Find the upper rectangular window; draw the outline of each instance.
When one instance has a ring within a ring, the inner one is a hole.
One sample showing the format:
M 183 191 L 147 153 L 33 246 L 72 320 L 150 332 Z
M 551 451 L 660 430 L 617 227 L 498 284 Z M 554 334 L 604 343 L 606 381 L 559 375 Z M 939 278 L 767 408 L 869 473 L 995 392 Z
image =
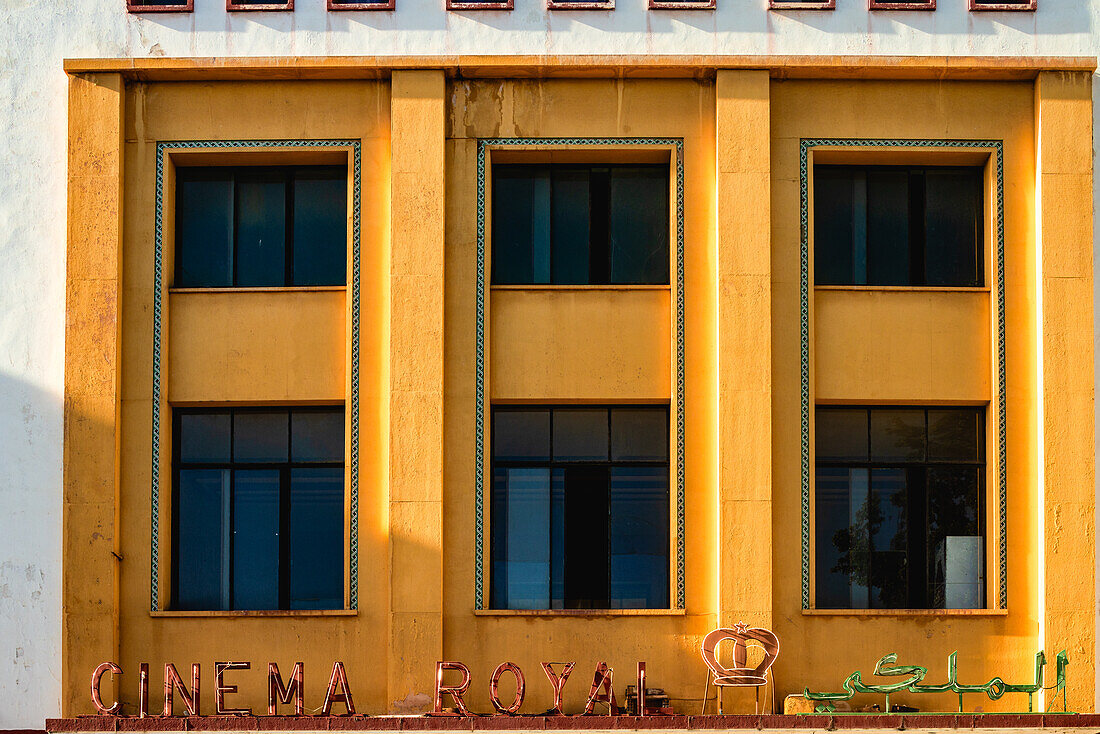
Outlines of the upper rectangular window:
M 669 414 L 666 407 L 628 407 L 494 408 L 492 421 L 491 570 L 491 607 L 498 609 L 576 609 L 665 608 L 669 607 Z
M 226 410 L 174 409 L 173 581 L 172 608 L 179 610 L 341 609 L 344 605 L 344 410 L 340 408 L 266 408 Z
M 984 414 L 981 408 L 822 408 L 816 412 L 816 607 L 824 609 L 852 609 L 983 608 L 985 604 L 985 499 Z
M 347 260 L 347 170 L 345 166 L 313 166 L 279 167 L 252 166 L 246 167 L 180 167 L 176 176 L 176 214 L 175 287 L 248 287 L 327 286 L 346 284 Z
M 973 11 L 977 10 L 981 11 L 985 10 L 990 11 L 1035 11 L 1037 8 L 1037 0 L 970 0 L 969 9 Z
M 294 11 L 294 0 L 226 0 L 226 11 Z
M 848 166 L 822 165 L 814 166 L 815 285 L 853 285 L 971 287 L 984 285 L 983 169 L 979 167 Z
M 582 285 L 597 284 L 669 284 L 670 223 L 669 167 L 665 165 L 507 165 L 493 166 L 492 283 L 497 285 L 528 284 Z

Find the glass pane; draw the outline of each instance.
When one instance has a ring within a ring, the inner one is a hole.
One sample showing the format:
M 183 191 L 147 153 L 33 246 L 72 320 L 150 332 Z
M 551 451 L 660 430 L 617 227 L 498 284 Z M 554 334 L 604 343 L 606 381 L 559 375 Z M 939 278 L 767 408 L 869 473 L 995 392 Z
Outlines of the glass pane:
M 330 411 L 291 411 L 292 439 L 291 460 L 297 462 L 344 462 L 344 410 Z
M 290 548 L 290 595 L 289 604 L 291 609 L 343 609 L 344 563 L 344 473 L 342 468 L 291 469 Z
M 550 410 L 496 410 L 493 415 L 493 458 L 497 460 L 550 460 Z
M 284 410 L 267 412 L 237 411 L 234 416 L 234 462 L 286 462 L 288 455 L 288 413 Z
M 870 169 L 867 174 L 867 253 L 868 283 L 872 285 L 915 285 L 910 272 L 909 225 L 909 197 L 908 174 L 905 170 L 894 170 Z
M 843 460 L 864 461 L 868 460 L 868 412 L 863 409 L 827 409 L 819 408 L 816 412 L 816 456 L 818 461 L 829 460 Z
M 926 284 L 937 286 L 981 286 L 982 260 L 982 172 L 980 168 L 966 170 L 947 170 L 927 169 L 925 176 L 926 197 L 925 204 L 925 254 Z
M 550 609 L 550 472 L 548 468 L 513 468 L 494 472 L 494 491 L 492 517 L 493 551 L 493 598 L 495 607 L 511 609 Z
M 343 166 L 318 169 L 306 169 L 295 173 L 293 199 L 293 237 L 292 268 L 294 285 L 345 285 L 347 270 L 347 209 L 348 191 L 347 170 Z
M 282 174 L 262 173 L 238 174 L 237 189 L 236 286 L 286 286 L 285 238 L 286 228 L 286 184 Z
M 829 166 L 817 166 L 814 170 L 814 278 L 817 285 L 843 285 L 866 283 L 866 179 L 862 171 Z M 855 255 L 857 248 L 862 256 L 858 261 Z M 855 216 L 858 202 L 859 216 Z
M 664 467 L 614 467 L 611 471 L 610 608 L 667 608 L 669 604 L 669 514 L 668 469 Z
M 908 472 L 904 469 L 876 469 L 871 472 L 871 490 L 868 513 L 871 548 L 871 606 L 875 608 L 909 608 L 907 556 L 908 544 Z
M 606 461 L 608 457 L 608 410 L 584 410 L 558 409 L 553 411 L 553 451 L 555 460 L 576 461 Z
M 230 413 L 182 413 L 179 417 L 179 440 L 180 452 L 179 461 L 184 462 L 230 462 Z
M 931 467 L 927 472 L 928 512 L 928 567 L 930 571 L 929 602 L 933 608 L 978 608 L 984 605 L 984 566 L 982 561 L 984 541 L 980 512 L 982 502 L 981 483 L 981 469 L 977 467 Z M 973 602 L 976 606 L 965 606 Z
M 869 605 L 867 587 L 869 572 L 868 491 L 868 471 L 864 469 L 827 468 L 819 467 L 816 473 L 815 497 L 816 559 L 816 598 L 818 608 L 865 608 Z
M 574 168 L 554 167 L 553 172 L 553 232 L 552 252 L 553 266 L 552 281 L 557 284 L 590 284 L 589 259 L 589 227 L 590 205 L 589 172 L 588 168 Z
M 610 214 L 610 282 L 618 284 L 669 284 L 669 170 L 667 166 L 646 166 L 642 167 L 619 167 L 611 169 Z
M 545 284 L 550 282 L 550 170 L 544 166 L 496 166 L 493 171 L 492 237 L 491 248 L 492 284 Z
M 925 415 L 923 410 L 891 409 L 870 410 L 871 436 L 870 440 L 871 456 L 872 461 L 891 461 L 898 460 L 921 461 L 925 460 Z
M 955 460 L 968 461 L 979 460 L 983 457 L 984 431 L 981 411 L 970 409 L 928 410 L 928 460 Z
M 229 588 L 228 559 L 229 470 L 202 469 L 198 470 L 180 470 L 179 475 L 176 529 L 177 534 L 174 563 L 177 589 L 172 608 L 183 610 L 221 610 L 229 608 Z
M 664 461 L 668 460 L 669 444 L 668 434 L 669 426 L 669 415 L 667 409 L 612 409 L 611 414 L 611 431 L 612 461 Z
M 568 609 L 608 609 L 609 600 L 609 467 L 604 466 L 573 466 L 565 469 L 565 590 L 564 607 Z
M 564 609 L 565 591 L 564 575 L 565 571 L 565 470 L 559 468 L 552 471 L 551 499 L 550 516 L 551 521 L 550 538 L 551 562 L 551 609 Z
M 233 509 L 233 609 L 279 609 L 279 574 L 280 480 L 278 470 L 236 470 L 234 474 Z
M 232 285 L 233 215 L 233 190 L 231 173 L 223 171 L 196 171 L 192 169 L 178 169 L 176 203 L 176 271 L 174 283 L 175 287 L 215 287 Z

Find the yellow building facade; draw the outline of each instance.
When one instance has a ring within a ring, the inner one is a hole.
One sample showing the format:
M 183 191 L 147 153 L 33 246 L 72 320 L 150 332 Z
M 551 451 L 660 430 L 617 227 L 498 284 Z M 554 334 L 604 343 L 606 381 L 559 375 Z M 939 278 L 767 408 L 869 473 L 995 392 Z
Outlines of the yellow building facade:
M 87 680 L 99 662 L 115 661 L 125 672 L 114 681 L 127 713 L 136 712 L 138 664 L 151 663 L 151 688 L 159 690 L 163 663 L 202 664 L 205 693 L 216 661 L 251 661 L 252 670 L 236 672 L 236 705 L 267 708 L 267 662 L 304 663 L 307 710 L 320 707 L 333 661 L 344 661 L 359 711 L 420 713 L 431 707 L 437 660 L 462 660 L 474 674 L 467 704 L 488 712 L 488 679 L 498 662 L 513 661 L 527 673 L 527 712 L 544 712 L 554 701 L 540 662 L 577 661 L 565 708 L 582 710 L 595 664 L 606 660 L 624 687 L 639 660 L 679 713 L 698 712 L 707 674 L 698 650 L 705 633 L 743 621 L 775 631 L 782 649 L 772 671 L 776 695 L 833 689 L 889 651 L 939 677 L 957 649 L 960 679 L 1031 680 L 1037 651 L 1069 653 L 1069 710 L 1094 710 L 1095 596 L 1091 59 L 643 58 L 464 58 L 81 61 L 69 62 L 69 194 L 65 398 L 63 716 L 92 713 Z M 668 605 L 642 609 L 499 609 L 492 598 L 492 412 L 496 407 L 544 405 L 668 407 Z M 180 610 L 173 597 L 173 499 L 173 415 L 190 408 L 344 407 L 343 606 L 324 610 Z M 815 457 L 818 409 L 839 406 L 977 408 L 982 416 L 982 603 L 968 609 L 832 609 L 818 606 Z M 524 165 L 663 165 L 669 184 L 668 285 L 501 285 L 492 281 L 495 166 Z M 348 198 L 347 286 L 195 288 L 175 284 L 176 176 L 184 167 L 346 166 Z M 820 166 L 968 167 L 981 172 L 981 283 L 975 286 L 825 285 L 815 283 L 815 193 Z M 1011 694 L 996 702 L 974 698 L 987 711 L 1021 709 Z M 753 711 L 752 694 L 726 696 L 726 710 Z M 953 711 L 948 693 L 922 708 Z

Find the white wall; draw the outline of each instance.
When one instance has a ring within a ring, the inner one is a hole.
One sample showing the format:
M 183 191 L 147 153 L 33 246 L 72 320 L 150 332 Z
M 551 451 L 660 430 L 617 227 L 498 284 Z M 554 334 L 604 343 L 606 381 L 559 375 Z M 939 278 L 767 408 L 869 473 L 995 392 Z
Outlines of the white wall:
M 45 717 L 58 715 L 60 692 L 61 500 L 66 152 L 66 80 L 61 61 L 68 57 L 435 54 L 443 53 L 500 54 L 648 53 L 970 55 L 1096 55 L 1100 0 L 1040 0 L 1037 13 L 968 13 L 965 0 L 940 0 L 937 12 L 867 12 L 864 0 L 839 0 L 836 12 L 767 12 L 765 0 L 719 0 L 717 11 L 646 11 L 645 0 L 618 0 L 615 12 L 546 12 L 542 0 L 517 0 L 514 12 L 445 13 L 442 0 L 398 0 L 397 12 L 326 13 L 323 0 L 298 0 L 295 13 L 225 13 L 223 0 L 196 0 L 194 14 L 127 15 L 122 0 L 0 0 L 0 469 L 0 702 L 0 728 L 40 728 Z

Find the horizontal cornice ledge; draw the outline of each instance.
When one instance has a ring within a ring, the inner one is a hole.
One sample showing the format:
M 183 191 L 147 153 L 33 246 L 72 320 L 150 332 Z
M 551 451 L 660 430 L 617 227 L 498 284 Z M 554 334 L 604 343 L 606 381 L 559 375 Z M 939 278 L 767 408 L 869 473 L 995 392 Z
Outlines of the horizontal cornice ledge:
M 1094 72 L 1097 67 L 1097 57 L 1059 56 L 1001 57 L 989 56 L 755 55 L 428 55 L 420 56 L 94 58 L 65 59 L 64 69 L 68 74 L 117 73 L 136 81 L 245 80 L 386 79 L 394 69 L 443 69 L 451 78 L 710 78 L 720 69 L 766 69 L 777 79 L 884 79 L 1031 80 L 1043 71 Z

